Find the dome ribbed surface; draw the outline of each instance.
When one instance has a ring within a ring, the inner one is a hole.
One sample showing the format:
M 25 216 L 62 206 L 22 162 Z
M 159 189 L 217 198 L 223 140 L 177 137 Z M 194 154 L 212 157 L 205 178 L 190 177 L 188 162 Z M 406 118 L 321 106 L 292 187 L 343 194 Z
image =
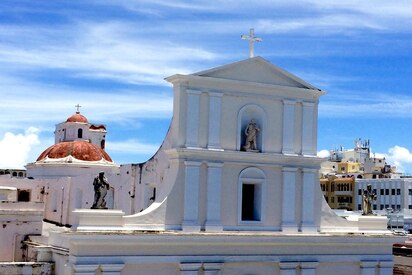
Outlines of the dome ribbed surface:
M 70 156 L 71 156 L 78 160 L 87 161 L 99 161 L 103 159 L 107 161 L 112 162 L 112 160 L 108 154 L 104 150 L 93 144 L 87 141 L 77 140 L 79 141 L 72 141 L 62 142 L 54 145 L 46 149 L 36 160 L 39 161 L 45 159 L 46 157 L 54 159 L 64 158 Z

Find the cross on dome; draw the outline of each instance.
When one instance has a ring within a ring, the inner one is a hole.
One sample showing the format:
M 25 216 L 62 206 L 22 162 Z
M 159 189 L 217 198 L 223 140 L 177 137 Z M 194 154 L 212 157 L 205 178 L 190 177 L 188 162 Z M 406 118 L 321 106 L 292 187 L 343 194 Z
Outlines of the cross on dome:
M 83 106 L 81 106 L 78 104 L 74 106 L 78 109 L 77 110 L 76 113 L 80 113 L 80 108 Z
M 253 58 L 254 56 L 254 42 L 260 42 L 264 41 L 262 39 L 255 36 L 254 33 L 254 29 L 252 28 L 251 27 L 249 35 L 241 35 L 241 39 L 245 40 L 249 40 L 249 58 Z

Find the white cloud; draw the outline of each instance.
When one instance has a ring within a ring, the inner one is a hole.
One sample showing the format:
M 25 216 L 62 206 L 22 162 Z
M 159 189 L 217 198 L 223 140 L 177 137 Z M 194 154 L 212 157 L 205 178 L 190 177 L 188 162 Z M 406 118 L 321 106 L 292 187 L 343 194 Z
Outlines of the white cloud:
M 326 149 L 319 151 L 317 154 L 318 157 L 323 158 L 327 158 L 331 155 L 330 154 L 329 150 L 324 150 Z
M 411 163 L 412 165 L 412 152 L 407 148 L 397 145 L 394 146 L 388 149 L 388 153 L 382 155 L 386 156 L 385 157 L 387 162 L 388 163 L 397 167 L 397 171 L 400 172 L 406 172 L 410 173 L 412 172 L 411 167 L 412 169 Z
M 10 132 L 5 133 L 3 137 L 0 141 L 0 168 L 18 168 L 22 169 L 27 162 L 31 151 L 33 146 L 40 144 L 39 137 L 39 129 L 33 127 L 29 127 L 24 133 L 15 134 Z

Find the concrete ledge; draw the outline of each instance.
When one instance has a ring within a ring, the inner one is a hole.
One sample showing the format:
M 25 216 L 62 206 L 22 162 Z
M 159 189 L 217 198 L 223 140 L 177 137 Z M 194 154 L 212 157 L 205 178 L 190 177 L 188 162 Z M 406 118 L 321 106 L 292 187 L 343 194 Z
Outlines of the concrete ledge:
M 78 230 L 96 230 L 109 229 L 113 227 L 120 228 L 123 226 L 123 217 L 125 213 L 123 211 L 119 210 L 92 209 L 77 209 L 72 212 L 75 216 L 76 222 L 73 226 L 73 229 Z
M 388 218 L 385 216 L 359 216 L 358 219 L 358 225 L 359 231 L 366 230 L 387 230 L 387 226 Z

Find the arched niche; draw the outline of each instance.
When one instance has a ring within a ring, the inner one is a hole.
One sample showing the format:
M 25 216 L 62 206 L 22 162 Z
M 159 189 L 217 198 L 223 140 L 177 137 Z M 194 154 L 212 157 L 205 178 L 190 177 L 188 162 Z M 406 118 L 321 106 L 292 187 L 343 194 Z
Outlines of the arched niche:
M 248 167 L 241 171 L 239 175 L 238 186 L 238 218 L 239 224 L 263 223 L 264 218 L 264 214 L 265 204 L 264 197 L 266 186 L 266 178 L 264 173 L 261 169 L 254 167 Z
M 264 148 L 266 133 L 266 128 L 267 121 L 266 114 L 263 108 L 255 104 L 249 104 L 244 106 L 239 110 L 238 115 L 237 140 L 237 150 L 243 150 L 243 146 L 245 145 L 246 137 L 245 130 L 251 121 L 253 119 L 260 130 L 257 136 L 256 141 L 256 147 L 259 152 L 264 152 L 265 148 Z

